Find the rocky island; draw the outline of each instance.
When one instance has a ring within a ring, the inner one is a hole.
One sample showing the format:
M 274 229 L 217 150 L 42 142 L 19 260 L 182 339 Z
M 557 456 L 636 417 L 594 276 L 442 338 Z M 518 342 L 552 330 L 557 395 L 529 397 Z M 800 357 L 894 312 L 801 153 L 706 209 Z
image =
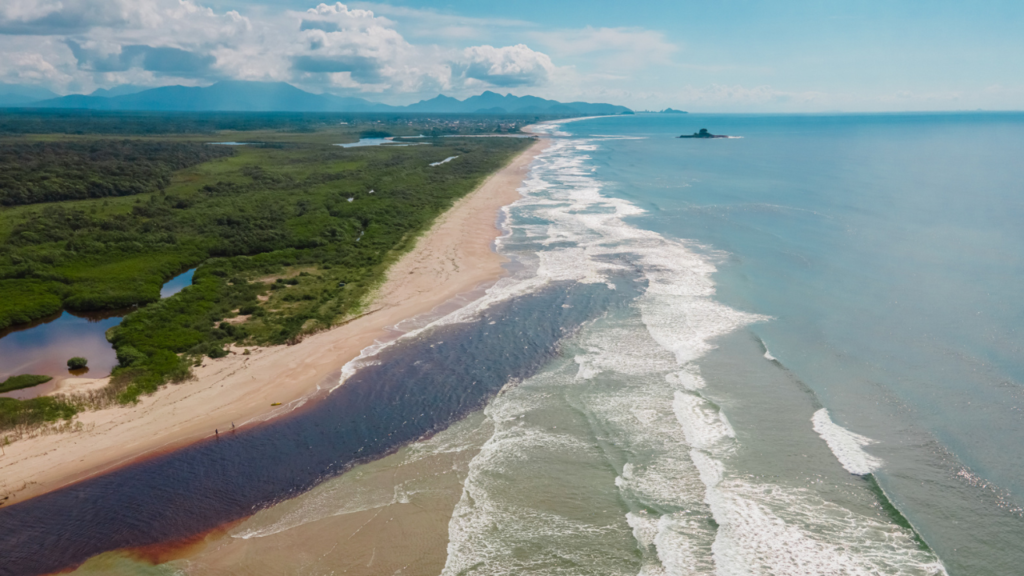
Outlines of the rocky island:
M 703 127 L 700 131 L 691 135 L 682 135 L 677 138 L 730 138 L 726 135 L 714 135 L 708 132 L 708 130 Z

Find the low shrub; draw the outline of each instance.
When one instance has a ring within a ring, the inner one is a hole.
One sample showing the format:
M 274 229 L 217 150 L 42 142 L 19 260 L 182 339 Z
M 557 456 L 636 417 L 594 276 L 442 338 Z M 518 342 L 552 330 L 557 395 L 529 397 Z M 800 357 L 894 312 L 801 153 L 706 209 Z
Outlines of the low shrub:
M 47 376 L 26 374 L 22 375 L 11 376 L 0 384 L 0 393 L 31 387 L 50 381 L 53 377 Z
M 18 400 L 10 398 L 0 398 L 0 430 L 14 429 L 20 426 L 29 426 L 53 422 L 61 419 L 70 420 L 80 410 L 74 404 L 60 397 L 43 396 L 27 400 Z

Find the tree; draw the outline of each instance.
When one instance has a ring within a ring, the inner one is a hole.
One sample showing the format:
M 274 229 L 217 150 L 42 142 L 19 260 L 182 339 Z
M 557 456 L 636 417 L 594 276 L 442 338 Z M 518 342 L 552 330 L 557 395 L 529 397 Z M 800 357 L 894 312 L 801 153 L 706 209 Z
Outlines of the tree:
M 81 357 L 73 357 L 67 361 L 67 365 L 70 370 L 75 370 L 85 368 L 87 367 L 88 359 Z

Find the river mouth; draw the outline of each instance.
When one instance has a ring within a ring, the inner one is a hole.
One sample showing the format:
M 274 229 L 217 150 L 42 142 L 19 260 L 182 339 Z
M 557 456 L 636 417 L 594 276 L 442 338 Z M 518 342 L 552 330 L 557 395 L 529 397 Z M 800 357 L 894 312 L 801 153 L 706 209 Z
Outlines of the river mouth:
M 4 397 L 24 400 L 53 393 L 59 389 L 62 382 L 72 378 L 98 379 L 108 377 L 117 363 L 115 351 L 106 338 L 106 331 L 119 324 L 124 317 L 136 308 L 132 307 L 123 309 L 91 312 L 71 312 L 66 310 L 48 317 L 0 331 L 0 382 L 14 375 L 29 374 L 51 376 L 52 380 L 39 385 L 0 394 Z M 191 269 L 167 281 L 161 288 L 161 298 L 169 297 L 190 285 L 195 269 Z M 84 357 L 89 361 L 86 369 L 68 370 L 67 360 L 76 356 Z
M 634 282 L 621 280 L 617 291 L 603 285 L 569 286 L 562 282 L 490 307 L 470 321 L 442 325 L 388 347 L 335 390 L 289 414 L 258 425 L 222 432 L 214 438 L 103 474 L 0 510 L 0 548 L 6 555 L 0 574 L 42 574 L 73 567 L 100 553 L 184 541 L 248 517 L 262 509 L 298 495 L 360 463 L 372 461 L 420 439 L 427 438 L 478 410 L 501 391 L 531 376 L 555 356 L 564 337 L 612 306 L 622 306 L 636 296 Z

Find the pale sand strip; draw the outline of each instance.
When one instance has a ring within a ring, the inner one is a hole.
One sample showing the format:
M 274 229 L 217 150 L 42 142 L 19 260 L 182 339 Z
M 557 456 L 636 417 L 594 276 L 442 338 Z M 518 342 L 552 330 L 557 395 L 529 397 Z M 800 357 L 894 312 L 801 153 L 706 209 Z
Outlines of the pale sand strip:
M 237 424 L 266 416 L 275 402 L 288 403 L 315 392 L 317 385 L 374 342 L 389 335 L 386 327 L 429 311 L 455 297 L 501 277 L 505 259 L 492 250 L 493 241 L 500 233 L 495 224 L 498 210 L 519 198 L 518 190 L 534 157 L 545 147 L 542 139 L 484 182 L 478 189 L 455 204 L 389 271 L 388 278 L 366 314 L 341 327 L 310 336 L 297 345 L 262 348 L 248 356 L 233 355 L 217 360 L 207 359 L 204 367 L 196 369 L 196 379 L 180 385 L 168 385 L 136 405 L 83 413 L 77 419 L 84 425 L 84 431 L 35 437 L 13 443 L 0 458 L 0 500 L 0 505 L 9 505 L 111 469 L 144 455 L 180 447 L 212 435 L 215 429 L 226 430 Z

